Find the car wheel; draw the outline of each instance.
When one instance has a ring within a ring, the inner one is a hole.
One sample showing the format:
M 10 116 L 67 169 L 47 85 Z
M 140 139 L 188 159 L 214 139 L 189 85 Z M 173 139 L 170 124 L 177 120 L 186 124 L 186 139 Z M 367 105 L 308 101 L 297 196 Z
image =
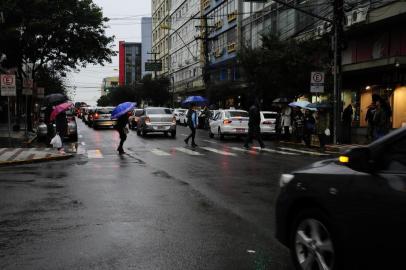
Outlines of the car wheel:
M 332 229 L 332 227 L 328 221 L 328 217 L 322 212 L 316 209 L 309 209 L 299 213 L 294 220 L 290 236 L 290 250 L 296 268 L 304 270 L 310 269 L 325 270 L 325 269 L 332 270 L 337 269 L 337 250 Z
M 224 140 L 224 134 L 222 134 L 220 127 L 218 130 L 218 134 L 220 138 L 220 140 Z
M 214 138 L 214 134 L 210 131 L 212 130 L 209 130 L 209 136 L 210 138 Z
M 138 127 L 136 132 L 138 136 L 141 136 L 141 133 L 140 128 L 139 130 Z
M 141 133 L 142 137 L 145 137 L 147 134 L 148 133 L 144 130 L 146 129 L 142 129 Z
M 168 132 L 164 132 L 164 136 L 167 137 L 168 136 Z
M 172 131 L 171 133 L 171 137 L 174 138 L 176 137 L 176 131 Z

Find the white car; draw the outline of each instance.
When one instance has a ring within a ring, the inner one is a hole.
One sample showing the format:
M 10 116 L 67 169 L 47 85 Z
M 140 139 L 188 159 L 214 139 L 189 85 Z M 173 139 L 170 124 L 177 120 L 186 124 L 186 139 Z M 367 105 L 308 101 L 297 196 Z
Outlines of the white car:
M 276 126 L 277 112 L 267 111 L 262 111 L 260 112 L 261 120 L 260 124 L 261 134 L 265 135 L 269 135 L 277 133 L 276 132 Z
M 234 136 L 238 136 L 247 135 L 248 131 L 248 127 L 249 115 L 247 111 L 241 110 L 233 110 L 227 109 L 229 110 L 222 110 L 218 111 L 214 117 L 210 122 L 209 136 L 212 138 L 217 135 L 221 138 L 219 139 L 224 139 L 224 136 L 230 135 Z
M 178 123 L 182 123 L 180 121 L 181 118 L 185 116 L 185 114 L 187 111 L 187 109 L 185 109 L 177 108 L 176 110 L 175 108 L 173 113 L 176 119 L 177 124 Z

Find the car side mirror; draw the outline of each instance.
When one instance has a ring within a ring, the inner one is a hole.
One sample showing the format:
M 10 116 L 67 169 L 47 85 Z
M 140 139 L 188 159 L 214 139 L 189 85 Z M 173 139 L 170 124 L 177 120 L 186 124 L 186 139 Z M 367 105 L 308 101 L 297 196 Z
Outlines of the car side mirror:
M 365 172 L 371 172 L 373 168 L 373 163 L 371 160 L 371 156 L 370 149 L 366 147 L 356 147 L 348 150 L 343 153 L 339 158 L 340 163 L 341 163 L 356 171 Z

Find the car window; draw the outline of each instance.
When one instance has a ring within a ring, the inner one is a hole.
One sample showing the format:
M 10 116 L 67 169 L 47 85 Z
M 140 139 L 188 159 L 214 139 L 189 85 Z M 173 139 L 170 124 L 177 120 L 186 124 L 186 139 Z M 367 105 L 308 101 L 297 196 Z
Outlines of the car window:
M 382 156 L 381 163 L 381 168 L 385 171 L 404 173 L 406 174 L 406 137 L 404 137 L 387 148 Z
M 250 116 L 248 114 L 248 112 L 242 111 L 228 111 L 226 112 L 226 116 L 227 118 L 234 117 L 246 117 Z
M 99 110 L 98 108 L 97 113 L 102 114 L 110 114 L 112 113 L 112 109 L 104 108 L 100 109 Z
M 142 110 L 135 110 L 134 112 L 134 116 L 142 116 L 144 111 Z
M 218 112 L 215 116 L 213 120 L 219 120 L 221 117 L 221 112 Z
M 264 118 L 267 119 L 276 119 L 277 115 L 276 113 L 263 113 Z
M 171 110 L 170 109 L 162 108 L 150 108 L 152 109 L 147 109 L 147 113 L 150 114 L 172 114 Z

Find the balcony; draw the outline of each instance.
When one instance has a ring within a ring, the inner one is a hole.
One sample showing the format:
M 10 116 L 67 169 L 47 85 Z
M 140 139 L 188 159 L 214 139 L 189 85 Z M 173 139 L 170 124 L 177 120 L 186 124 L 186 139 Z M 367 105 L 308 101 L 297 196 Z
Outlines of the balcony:
M 227 18 L 229 23 L 235 20 L 236 20 L 237 16 L 237 12 L 236 10 L 231 13 L 227 15 Z
M 234 42 L 227 45 L 227 52 L 230 53 L 235 52 L 236 50 L 236 43 Z
M 203 5 L 203 9 L 205 9 L 205 10 L 209 8 L 210 6 L 210 4 L 211 0 L 203 0 L 202 7 Z
M 214 26 L 216 30 L 218 30 L 222 28 L 223 26 L 223 20 L 218 20 L 220 21 L 215 22 Z

